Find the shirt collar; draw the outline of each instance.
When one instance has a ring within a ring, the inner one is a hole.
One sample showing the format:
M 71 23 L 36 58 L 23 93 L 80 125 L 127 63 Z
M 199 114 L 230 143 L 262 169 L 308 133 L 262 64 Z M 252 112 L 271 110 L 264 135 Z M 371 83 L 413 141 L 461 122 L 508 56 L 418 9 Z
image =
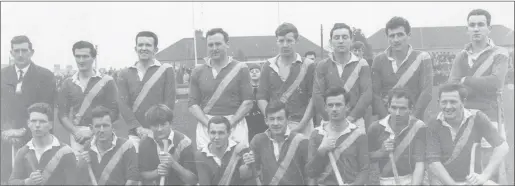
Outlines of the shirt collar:
M 343 131 L 342 131 L 338 137 L 342 136 L 348 133 L 353 132 L 351 131 L 357 128 L 357 125 L 353 123 L 348 120 L 347 119 L 348 127 Z M 325 130 L 325 126 L 331 123 L 328 122 L 323 125 L 320 125 L 322 126 L 316 128 L 315 131 L 316 129 L 319 133 L 320 134 L 324 136 L 327 135 L 327 131 Z
M 97 153 L 99 153 L 99 151 L 96 145 L 96 140 L 97 140 L 96 136 L 93 136 L 93 137 L 90 143 L 90 149 Z M 117 140 L 118 138 L 114 132 L 112 133 L 113 135 L 112 144 L 111 148 L 110 148 L 105 152 L 112 150 L 116 145 Z
M 174 145 L 173 141 L 175 132 L 171 129 L 170 128 L 170 133 L 167 139 L 170 140 L 170 143 L 167 150 L 169 151 Z M 152 138 L 158 147 L 159 149 L 159 145 L 157 141 L 153 138 Z
M 395 60 L 392 55 L 391 49 L 391 45 L 390 47 L 388 47 L 385 51 L 386 54 L 388 59 L 391 61 L 395 61 Z M 408 52 L 404 60 L 401 64 L 405 62 L 413 51 L 413 49 L 411 45 L 407 45 L 409 46 Z
M 349 63 L 348 61 L 345 65 L 351 64 L 351 63 L 355 62 L 359 62 L 360 60 L 357 56 L 351 53 L 351 57 L 349 61 Z M 329 53 L 329 58 L 333 63 L 337 63 L 334 57 L 334 52 L 330 52 L 332 53 Z
M 487 47 L 485 49 L 480 52 L 476 54 L 478 56 L 484 52 L 496 46 L 494 42 L 489 38 L 488 37 L 487 43 Z M 469 43 L 465 45 L 465 49 L 464 50 L 469 56 L 474 55 L 472 51 L 472 43 Z
M 209 147 L 210 144 L 208 144 L 208 145 L 204 147 L 201 151 L 201 152 L 205 153 L 207 157 L 216 157 L 215 155 L 210 152 Z M 229 140 L 227 148 L 224 153 L 224 154 L 230 151 L 232 147 L 236 146 L 237 144 L 237 142 L 229 138 Z
M 389 123 L 389 120 L 391 116 L 390 114 L 388 115 L 384 118 L 379 121 L 379 124 L 385 127 L 385 131 L 389 133 L 390 133 L 390 138 L 392 138 L 392 140 L 395 136 L 395 134 Z M 402 134 L 402 131 L 406 128 L 410 126 L 411 117 L 410 115 L 410 119 L 408 121 L 408 125 L 403 129 L 401 131 Z
M 270 140 L 274 141 L 274 138 L 273 140 L 272 135 L 270 129 L 267 129 L 265 132 L 265 133 L 269 138 Z M 290 128 L 287 126 L 286 128 L 285 135 L 284 133 L 285 138 L 288 138 L 290 136 L 291 132 Z
M 269 66 L 274 70 L 277 72 L 279 72 L 279 69 L 277 63 L 280 56 L 281 55 L 277 55 L 277 56 L 267 59 L 268 63 L 269 61 Z M 303 63 L 301 55 L 298 53 L 294 54 L 296 55 L 296 59 L 294 63 Z
M 204 58 L 204 59 L 207 66 L 212 67 L 211 60 L 211 58 L 207 57 Z M 227 62 L 223 68 L 222 66 L 222 69 L 226 67 L 233 61 L 233 57 L 232 56 L 228 56 L 228 64 Z
M 25 75 L 28 69 L 31 65 L 31 64 L 30 62 L 27 66 L 22 69 L 21 69 L 24 75 Z M 16 73 L 18 73 L 18 72 L 20 69 L 15 65 L 14 65 Z
M 464 109 L 464 116 L 460 125 L 460 127 L 464 124 L 467 119 L 473 115 L 471 111 L 468 109 Z M 447 122 L 444 117 L 442 112 L 439 112 L 437 116 L 437 120 L 441 121 L 443 126 L 451 127 Z
M 149 67 L 156 66 L 160 67 L 162 64 L 161 62 L 156 59 L 153 59 L 153 63 L 150 65 L 149 66 Z M 138 69 L 138 65 L 139 65 L 142 63 L 138 61 L 134 63 L 134 65 L 129 67 L 129 68 L 133 68 Z
M 59 147 L 60 145 L 60 143 L 54 135 L 50 135 L 52 136 L 52 142 L 50 146 L 51 147 Z M 33 143 L 33 139 L 32 139 L 25 145 L 27 145 L 29 149 L 35 150 L 35 147 Z

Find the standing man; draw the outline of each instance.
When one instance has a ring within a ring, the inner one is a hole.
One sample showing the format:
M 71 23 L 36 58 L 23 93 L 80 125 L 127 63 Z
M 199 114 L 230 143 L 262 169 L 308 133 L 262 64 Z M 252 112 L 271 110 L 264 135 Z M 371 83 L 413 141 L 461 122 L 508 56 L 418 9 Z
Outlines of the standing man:
M 465 108 L 470 109 L 477 109 L 485 113 L 505 140 L 506 136 L 504 125 L 499 129 L 499 122 L 502 122 L 502 93 L 506 76 L 508 69 L 509 55 L 507 49 L 495 45 L 488 36 L 491 30 L 490 21 L 491 23 L 491 14 L 485 10 L 479 9 L 470 11 L 467 18 L 468 24 L 468 31 L 467 33 L 470 37 L 470 43 L 466 45 L 464 50 L 457 54 L 456 59 L 454 60 L 449 79 L 450 82 L 460 83 L 466 87 L 469 95 L 465 104 Z M 482 140 L 481 147 L 484 148 L 483 165 L 486 165 L 492 153 L 493 147 L 484 140 Z
M 139 164 L 143 185 L 151 184 L 155 185 L 159 184 L 161 177 L 165 176 L 165 185 L 194 185 L 198 183 L 196 167 L 194 156 L 195 150 L 192 145 L 191 139 L 178 131 L 172 129 L 173 111 L 164 104 L 153 105 L 146 113 L 145 116 L 146 121 L 149 125 L 154 135 L 154 139 L 148 138 L 141 141 L 139 157 Z M 165 148 L 164 140 L 168 141 L 166 149 Z
M 468 93 L 467 88 L 460 84 L 445 84 L 440 87 L 438 103 L 441 111 L 436 118 L 431 119 L 428 125 L 426 157 L 430 172 L 431 185 L 455 185 L 459 184 L 470 185 L 476 185 L 491 184 L 491 180 L 494 173 L 504 159 L 509 150 L 508 144 L 497 131 L 495 127 L 486 114 L 479 110 L 465 108 Z M 474 146 L 481 142 L 482 138 L 486 139 L 489 144 L 494 148 L 492 154 L 486 166 L 482 166 L 478 151 L 472 151 Z M 472 161 L 473 156 L 478 157 L 476 158 Z
M 268 104 L 266 109 L 268 130 L 255 136 L 250 143 L 251 152 L 243 155 L 243 160 L 245 164 L 255 165 L 257 169 L 255 174 L 260 183 L 267 185 L 307 185 L 308 181 L 305 169 L 308 162 L 308 140 L 304 135 L 291 131 L 288 125 L 288 119 L 289 113 L 282 102 L 277 101 Z
M 0 183 L 7 183 L 12 170 L 13 162 L 16 151 L 31 139 L 31 134 L 27 124 L 28 117 L 27 108 L 31 105 L 38 102 L 43 102 L 49 104 L 52 110 L 54 107 L 54 97 L 56 93 L 56 84 L 54 74 L 49 70 L 35 64 L 31 59 L 35 51 L 32 46 L 32 43 L 27 36 L 15 36 L 11 41 L 11 49 L 10 53 L 13 58 L 14 64 L 4 68 L 1 71 L 1 122 L 1 134 L 2 138 L 1 145 L 1 178 Z M 48 117 L 54 117 L 53 115 Z
M 388 114 L 387 99 L 387 95 L 390 90 L 394 88 L 404 88 L 410 90 L 415 101 L 412 115 L 421 120 L 424 120 L 424 113 L 428 104 L 432 98 L 433 74 L 432 62 L 429 54 L 426 52 L 415 50 L 408 44 L 411 34 L 411 27 L 408 21 L 401 17 L 394 17 L 386 23 L 385 30 L 390 46 L 382 53 L 375 57 L 372 67 L 373 99 L 373 105 L 372 107 L 374 115 L 378 115 L 378 118 L 383 118 Z
M 118 116 L 118 109 L 116 83 L 110 75 L 102 75 L 98 72 L 94 70 L 93 66 L 97 52 L 93 44 L 86 41 L 79 41 L 74 44 L 72 48 L 72 52 L 75 58 L 77 64 L 78 72 L 72 76 L 64 80 L 59 91 L 58 100 L 58 116 L 62 125 L 70 134 L 69 143 L 76 154 L 83 150 L 83 143 L 92 137 L 92 133 L 90 128 L 91 124 L 84 119 L 90 116 L 92 109 L 100 105 L 104 106 L 113 112 L 113 122 Z
M 421 185 L 424 177 L 424 167 L 426 132 L 426 127 L 423 121 L 417 119 L 410 114 L 413 107 L 413 102 L 412 97 L 408 91 L 404 89 L 397 88 L 391 90 L 388 99 L 388 110 L 390 114 L 384 118 L 371 124 L 367 134 L 368 138 L 371 163 L 375 163 L 375 167 L 380 169 L 380 185 Z M 389 154 L 392 154 L 396 166 L 392 166 Z M 398 172 L 399 182 L 395 179 L 394 171 Z
M 304 57 L 313 61 L 315 61 L 316 57 L 316 53 L 313 51 L 309 51 L 305 53 L 304 56 Z
M 152 105 L 159 104 L 164 104 L 173 110 L 175 105 L 176 93 L 175 76 L 173 66 L 167 63 L 161 63 L 155 59 L 155 55 L 158 51 L 158 38 L 155 33 L 148 31 L 142 31 L 137 34 L 135 38 L 136 45 L 134 49 L 138 56 L 139 60 L 133 65 L 120 71 L 118 76 L 117 83 L 119 93 L 121 114 L 129 128 L 129 140 L 133 141 L 137 150 L 139 149 L 139 143 L 142 138 L 153 136 L 148 124 L 145 121 L 145 113 Z
M 306 165 L 308 176 L 320 185 L 340 185 L 344 184 L 355 185 L 364 185 L 368 179 L 369 171 L 369 159 L 368 140 L 363 127 L 357 127 L 364 124 L 354 123 L 348 120 L 346 114 L 346 106 L 351 99 L 343 87 L 336 87 L 328 89 L 324 95 L 324 99 L 326 112 L 330 114 L 330 121 L 322 125 L 314 130 L 309 139 L 310 144 L 309 146 L 310 162 Z M 336 165 L 338 171 L 334 170 L 332 165 Z M 344 183 L 339 183 L 339 176 Z M 330 159 L 335 159 L 333 164 Z M 357 122 L 363 122 L 361 119 Z M 310 183 L 311 186 L 316 183 Z M 337 171 L 341 174 L 336 174 Z M 328 158 L 332 156 L 335 158 Z
M 117 137 L 113 130 L 113 121 L 112 117 L 117 116 L 108 108 L 101 106 L 96 106 L 91 112 L 90 122 L 93 133 L 93 137 L 86 146 L 85 150 L 81 151 L 79 155 L 77 166 L 79 170 L 77 175 L 79 184 L 88 185 L 94 184 L 93 179 L 100 185 L 138 185 L 139 175 L 138 164 L 136 151 L 132 142 L 122 138 Z M 94 176 L 92 178 L 88 171 L 90 165 Z
M 288 120 L 292 131 L 302 133 L 308 136 L 311 132 L 313 128 L 312 118 L 313 114 L 313 104 L 311 98 L 313 83 L 313 73 L 316 65 L 309 59 L 303 59 L 300 54 L 295 52 L 295 45 L 297 44 L 299 34 L 297 29 L 293 24 L 287 23 L 283 23 L 276 29 L 275 33 L 277 40 L 277 47 L 280 53 L 276 56 L 267 60 L 263 67 L 263 72 L 261 78 L 257 96 L 258 104 L 263 114 L 268 103 L 277 100 L 285 104 L 290 113 Z
M 257 134 L 264 132 L 267 128 L 263 114 L 259 108 L 258 106 L 256 97 L 259 85 L 259 80 L 261 76 L 261 69 L 260 65 L 256 64 L 252 64 L 246 63 L 248 64 L 251 78 L 251 82 L 253 91 L 253 107 L 245 118 L 248 126 L 249 135 L 248 136 L 249 141 Z
M 355 43 L 354 41 L 351 47 L 351 52 L 357 57 L 358 57 L 359 60 L 363 59 L 363 56 L 365 48 L 365 44 L 363 42 L 359 41 L 355 41 Z
M 231 132 L 230 129 L 230 121 L 226 118 L 222 116 L 213 116 L 208 122 L 208 126 L 210 142 L 199 151 L 195 153 L 196 167 L 198 174 L 199 185 L 243 185 L 246 181 L 252 177 L 252 172 L 250 162 L 244 163 L 241 154 L 246 154 L 248 157 L 248 148 L 247 144 L 230 139 Z
M 197 149 L 202 149 L 207 146 L 209 142 L 208 127 L 208 121 L 214 116 L 221 116 L 228 117 L 230 124 L 229 130 L 231 135 L 231 139 L 248 145 L 248 132 L 247 123 L 244 117 L 251 109 L 253 105 L 253 97 L 249 71 L 246 64 L 237 61 L 227 55 L 229 36 L 222 28 L 215 28 L 210 30 L 206 33 L 208 57 L 205 58 L 205 64 L 199 66 L 194 69 L 191 76 L 189 95 L 189 110 L 198 121 L 196 132 Z
M 360 59 L 350 51 L 353 39 L 353 34 L 351 29 L 346 23 L 335 23 L 330 32 L 330 43 L 334 52 L 330 53 L 328 58 L 318 63 L 315 75 L 315 81 L 313 87 L 313 94 L 315 97 L 315 104 L 317 112 L 322 116 L 325 124 L 329 119 L 328 113 L 324 109 L 325 104 L 323 94 L 331 87 L 343 87 L 350 96 L 350 102 L 346 104 L 348 113 L 346 119 L 352 123 L 356 122 L 364 117 L 366 110 L 370 104 L 372 99 L 372 90 L 370 87 L 372 83 L 370 77 L 370 69 L 366 60 Z M 359 127 L 365 127 L 364 125 Z
M 9 181 L 9 185 L 76 185 L 76 158 L 70 147 L 55 137 L 50 132 L 53 127 L 53 109 L 48 103 L 35 103 L 28 108 L 27 112 L 29 113 L 28 126 L 32 133 L 32 139 L 17 152 L 15 159 L 15 164 Z

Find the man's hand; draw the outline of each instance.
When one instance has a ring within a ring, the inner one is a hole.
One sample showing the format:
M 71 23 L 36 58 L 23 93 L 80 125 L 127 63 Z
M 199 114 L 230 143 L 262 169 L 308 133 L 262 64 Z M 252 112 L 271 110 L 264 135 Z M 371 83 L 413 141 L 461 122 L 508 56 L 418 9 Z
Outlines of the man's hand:
M 84 142 L 85 141 L 89 139 L 93 136 L 93 133 L 89 130 L 79 130 L 74 134 L 74 138 L 79 144 L 83 144 Z
M 166 164 L 162 163 L 158 165 L 157 170 L 157 174 L 160 176 L 166 176 L 168 173 L 168 168 Z
M 356 118 L 355 118 L 351 116 L 347 116 L 347 118 L 346 119 L 351 122 L 353 123 L 356 122 Z
M 137 127 L 136 130 L 136 131 L 138 135 L 141 139 L 151 136 L 152 136 L 152 131 L 150 129 L 144 128 L 140 126 L 141 127 Z
M 255 160 L 254 155 L 252 151 L 249 152 L 244 154 L 243 154 L 242 158 L 243 157 L 244 164 L 248 166 L 249 165 L 255 162 Z
M 90 156 L 88 151 L 82 151 L 84 152 L 80 152 L 78 156 L 79 156 L 79 158 L 78 163 L 77 163 L 79 167 L 83 167 L 85 165 L 90 163 L 91 161 Z
M 488 177 L 486 175 L 482 174 L 472 173 L 466 177 L 467 179 L 468 184 L 473 185 L 482 185 L 488 181 Z
M 392 139 L 386 139 L 385 142 L 384 140 L 381 148 L 381 151 L 384 152 L 388 153 L 393 151 L 394 149 L 394 140 Z
M 43 179 L 42 175 L 40 171 L 35 171 L 30 174 L 29 178 L 25 179 L 25 185 L 38 185 L 42 184 L 43 180 Z
M 167 167 L 168 168 L 172 166 L 172 164 L 176 162 L 170 153 L 164 152 L 160 152 L 159 155 L 159 159 L 161 164 L 165 164 Z
M 336 146 L 336 139 L 329 137 L 325 136 L 322 141 L 318 149 L 318 152 L 321 154 L 325 154 L 329 151 L 334 149 Z

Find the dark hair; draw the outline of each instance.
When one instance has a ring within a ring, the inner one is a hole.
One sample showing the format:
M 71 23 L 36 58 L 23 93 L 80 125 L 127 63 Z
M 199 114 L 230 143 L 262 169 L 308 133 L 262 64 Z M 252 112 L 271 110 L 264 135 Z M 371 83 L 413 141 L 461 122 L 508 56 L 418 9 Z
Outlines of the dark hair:
M 226 117 L 222 116 L 214 116 L 216 117 L 212 117 L 208 122 L 208 131 L 210 128 L 211 124 L 225 124 L 227 132 L 230 133 L 231 131 L 230 123 L 228 119 Z
M 444 83 L 446 84 L 442 84 L 439 88 L 439 98 L 440 98 L 442 93 L 445 92 L 451 92 L 456 91 L 459 93 L 461 101 L 465 101 L 468 96 L 468 92 L 466 88 L 462 84 L 452 83 Z
M 16 36 L 12 38 L 11 43 L 11 49 L 12 49 L 14 44 L 17 44 L 28 43 L 29 46 L 28 46 L 30 50 L 33 50 L 31 41 L 30 41 L 28 37 L 24 35 L 19 35 L 21 36 Z
M 249 69 L 249 71 L 254 69 L 258 69 L 261 70 L 261 69 L 260 65 L 252 63 L 247 63 L 247 65 Z
M 393 29 L 399 28 L 400 27 L 404 27 L 406 34 L 410 34 L 411 30 L 411 28 L 410 24 L 406 19 L 401 17 L 396 16 L 392 18 L 386 23 L 385 30 L 386 35 L 388 35 L 388 30 Z
M 391 102 L 393 98 L 404 98 L 408 99 L 408 107 L 411 108 L 415 105 L 414 104 L 413 97 L 411 93 L 408 89 L 402 88 L 395 88 L 391 90 L 390 90 L 388 94 L 388 105 L 391 105 Z
M 271 114 L 279 112 L 280 110 L 284 110 L 286 118 L 288 118 L 289 114 L 288 110 L 286 109 L 286 105 L 279 101 L 272 101 L 272 102 L 268 104 L 265 110 L 265 115 L 267 118 L 269 114 Z
M 345 96 L 344 97 L 344 103 L 346 104 L 350 102 L 350 95 L 346 92 L 344 88 L 339 86 L 338 87 L 334 86 L 329 88 L 328 88 L 324 94 L 324 102 L 326 102 L 328 97 L 335 97 L 341 95 Z
M 210 29 L 206 34 L 206 40 L 208 36 L 212 36 L 218 33 L 222 34 L 224 38 L 225 43 L 228 43 L 229 39 L 229 37 L 228 33 L 221 28 L 212 28 L 214 29 Z
M 354 41 L 351 47 L 351 49 L 365 49 L 365 44 L 363 42 L 359 41 L 355 41 L 355 43 Z
M 114 121 L 115 119 L 114 117 L 113 119 L 113 114 L 111 110 L 103 106 L 100 105 L 92 109 L 91 114 L 91 122 L 88 123 L 92 123 L 93 118 L 101 118 L 106 116 L 110 116 L 111 121 Z
M 333 33 L 335 30 L 340 29 L 347 29 L 349 32 L 351 40 L 353 37 L 353 32 L 349 25 L 348 25 L 344 23 L 335 23 L 333 26 L 333 27 L 330 32 L 330 37 L 332 40 Z
M 173 112 L 169 107 L 164 104 L 157 104 L 152 106 L 146 111 L 145 115 L 145 119 L 146 121 L 149 125 L 160 124 L 167 122 L 172 123 L 174 117 Z
M 305 53 L 304 57 L 307 57 L 309 55 L 314 55 L 316 59 L 316 53 L 313 51 L 309 51 Z
M 76 49 L 89 48 L 90 50 L 90 55 L 94 58 L 96 58 L 97 53 L 96 49 L 92 43 L 85 41 L 78 41 L 73 45 L 72 50 L 72 51 L 75 56 L 75 51 Z
M 292 33 L 293 33 L 295 40 L 297 40 L 299 35 L 298 29 L 292 24 L 290 23 L 284 22 L 286 23 L 283 23 L 277 27 L 275 33 L 276 37 L 280 36 L 284 36 L 291 32 Z
M 51 108 L 49 104 L 41 102 L 37 103 L 35 103 L 30 106 L 29 107 L 27 110 L 29 114 L 35 112 L 44 114 L 48 116 L 49 121 L 53 121 L 53 108 Z
M 158 38 L 156 34 L 150 31 L 142 31 L 138 33 L 135 38 L 136 43 L 137 45 L 137 41 L 138 37 L 152 37 L 154 40 L 154 47 L 158 47 Z
M 487 11 L 483 9 L 475 9 L 473 10 L 468 14 L 467 19 L 467 23 L 468 21 L 471 16 L 478 15 L 483 15 L 485 16 L 487 21 L 487 25 L 490 26 L 491 20 L 491 14 Z

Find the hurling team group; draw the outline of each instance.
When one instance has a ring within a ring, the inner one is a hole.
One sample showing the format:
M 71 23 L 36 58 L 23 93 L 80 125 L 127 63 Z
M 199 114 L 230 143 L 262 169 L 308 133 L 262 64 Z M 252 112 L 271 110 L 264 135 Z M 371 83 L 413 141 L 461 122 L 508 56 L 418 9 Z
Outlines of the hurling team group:
M 385 34 L 390 46 L 375 57 L 371 66 L 362 56 L 363 46 L 354 45 L 351 26 L 337 22 L 330 31 L 330 54 L 321 61 L 314 61 L 314 53 L 299 54 L 294 50 L 300 33 L 292 23 L 282 23 L 275 31 L 278 55 L 266 60 L 261 66 L 237 61 L 227 54 L 231 38 L 222 28 L 213 28 L 206 33 L 207 56 L 204 63 L 195 67 L 189 79 L 188 110 L 197 120 L 195 136 L 187 136 L 175 129 L 174 118 L 174 107 L 177 102 L 175 70 L 172 65 L 155 60 L 159 38 L 153 32 L 143 31 L 136 35 L 134 49 L 140 59 L 120 71 L 115 78 L 96 72 L 93 66 L 97 53 L 93 43 L 78 40 L 71 49 L 79 72 L 64 80 L 58 88 L 53 73 L 33 62 L 31 58 L 35 51 L 28 36 L 16 36 L 11 41 L 11 53 L 15 63 L 1 70 L 2 184 L 15 185 L 485 185 L 505 183 L 506 170 L 504 160 L 509 151 L 503 120 L 501 95 L 510 60 L 507 49 L 495 45 L 489 37 L 491 16 L 486 10 L 474 9 L 465 18 L 470 42 L 455 56 L 448 82 L 438 87 L 437 95 L 433 93 L 433 62 L 428 52 L 416 50 L 409 44 L 411 29 L 409 22 L 401 17 L 393 17 L 385 24 Z M 117 137 L 114 122 L 120 120 L 128 127 L 128 138 Z M 57 120 L 68 133 L 66 139 L 55 137 L 53 125 Z M 424 116 L 426 109 L 431 100 L 436 100 L 439 114 Z

